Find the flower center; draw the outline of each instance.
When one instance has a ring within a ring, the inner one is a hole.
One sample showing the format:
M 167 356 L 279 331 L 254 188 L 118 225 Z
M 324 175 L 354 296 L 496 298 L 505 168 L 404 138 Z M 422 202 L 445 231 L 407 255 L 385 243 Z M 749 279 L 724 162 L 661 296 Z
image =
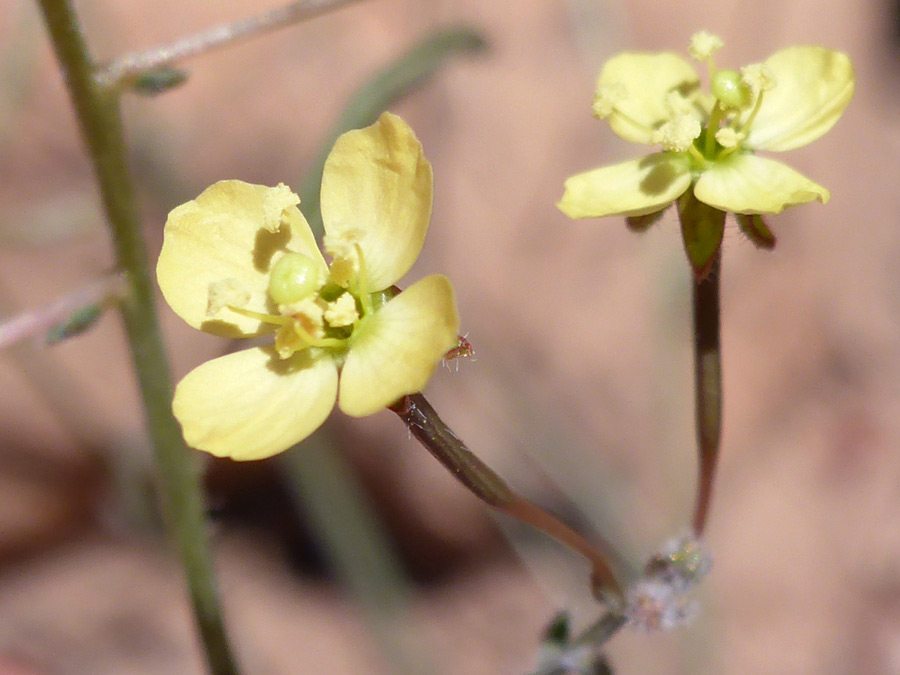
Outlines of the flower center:
M 744 67 L 739 71 L 716 68 L 712 56 L 722 45 L 721 40 L 704 32 L 693 35 L 690 52 L 695 59 L 706 62 L 710 77 L 710 92 L 714 101 L 703 130 L 690 150 L 695 167 L 700 170 L 709 162 L 718 161 L 743 148 L 743 143 L 762 103 L 764 92 L 776 85 L 765 64 L 754 64 Z
M 207 314 L 213 316 L 225 307 L 236 313 L 277 327 L 275 335 L 275 348 L 281 359 L 289 358 L 298 351 L 312 347 L 332 350 L 339 355 L 347 350 L 354 334 L 362 322 L 388 299 L 381 297 L 388 291 L 373 294 L 369 292 L 365 264 L 361 247 L 355 241 L 342 248 L 332 264 L 327 279 L 322 279 L 322 267 L 308 256 L 294 252 L 287 253 L 277 260 L 269 272 L 267 295 L 277 312 L 269 314 L 246 309 L 252 296 L 233 278 L 210 284 Z

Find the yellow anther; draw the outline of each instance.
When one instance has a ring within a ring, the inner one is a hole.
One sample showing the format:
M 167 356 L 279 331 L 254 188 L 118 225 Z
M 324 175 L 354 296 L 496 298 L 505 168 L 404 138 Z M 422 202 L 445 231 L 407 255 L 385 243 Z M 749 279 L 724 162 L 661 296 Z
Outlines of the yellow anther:
M 723 41 L 718 37 L 704 30 L 696 33 L 691 37 L 688 50 L 692 58 L 698 61 L 704 61 L 712 57 L 723 45 Z
M 682 114 L 675 117 L 661 126 L 653 133 L 652 142 L 660 144 L 666 150 L 680 152 L 685 152 L 692 146 L 693 142 L 701 133 L 700 123 L 694 116 Z
M 737 146 L 743 139 L 743 134 L 740 134 L 731 127 L 722 127 L 716 132 L 715 137 L 716 141 L 724 148 L 732 148 Z
M 592 115 L 598 119 L 604 119 L 610 116 L 615 111 L 616 105 L 622 101 L 627 97 L 628 93 L 624 83 L 616 83 L 599 85 L 595 93 L 592 104 Z
M 349 293 L 345 292 L 334 301 L 329 304 L 324 312 L 324 318 L 330 326 L 335 328 L 352 325 L 360 318 L 357 310 L 355 298 Z
M 755 92 L 767 91 L 775 87 L 777 83 L 769 68 L 764 63 L 758 63 L 745 66 L 740 69 L 741 78 L 743 83 Z
M 299 197 L 284 184 L 280 183 L 277 187 L 268 189 L 265 194 L 262 206 L 263 210 L 263 217 L 262 228 L 270 232 L 277 232 L 280 228 L 282 224 L 283 214 L 285 210 L 300 203 Z

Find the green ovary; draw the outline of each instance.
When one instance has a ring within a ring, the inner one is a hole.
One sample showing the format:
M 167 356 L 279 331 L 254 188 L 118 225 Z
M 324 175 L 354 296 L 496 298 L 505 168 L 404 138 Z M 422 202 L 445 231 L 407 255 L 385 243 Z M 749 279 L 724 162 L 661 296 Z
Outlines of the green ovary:
M 287 304 L 297 302 L 312 295 L 320 287 L 319 270 L 315 262 L 306 255 L 299 253 L 288 253 L 278 260 L 271 269 L 268 287 L 269 296 L 277 304 Z

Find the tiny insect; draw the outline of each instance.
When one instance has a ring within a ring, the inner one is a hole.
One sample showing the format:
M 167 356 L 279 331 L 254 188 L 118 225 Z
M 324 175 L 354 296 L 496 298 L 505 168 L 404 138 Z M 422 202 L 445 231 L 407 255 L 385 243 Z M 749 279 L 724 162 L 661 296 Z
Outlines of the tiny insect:
M 470 358 L 474 361 L 474 349 L 472 345 L 467 339 L 468 332 L 466 335 L 457 335 L 457 344 L 446 353 L 441 361 L 449 370 L 449 361 L 456 361 L 456 372 L 459 368 L 459 359 Z

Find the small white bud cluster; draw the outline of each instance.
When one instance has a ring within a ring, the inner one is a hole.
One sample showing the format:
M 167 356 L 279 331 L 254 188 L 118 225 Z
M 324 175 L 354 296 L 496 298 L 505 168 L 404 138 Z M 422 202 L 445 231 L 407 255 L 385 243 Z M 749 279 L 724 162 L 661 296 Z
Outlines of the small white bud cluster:
M 711 568 L 711 558 L 702 549 L 698 540 L 692 536 L 686 535 L 666 543 L 658 553 L 651 558 L 645 569 L 645 575 L 626 590 L 627 616 L 629 624 L 640 630 L 668 630 L 692 620 L 697 612 L 697 603 L 688 597 L 688 592 L 701 581 Z

